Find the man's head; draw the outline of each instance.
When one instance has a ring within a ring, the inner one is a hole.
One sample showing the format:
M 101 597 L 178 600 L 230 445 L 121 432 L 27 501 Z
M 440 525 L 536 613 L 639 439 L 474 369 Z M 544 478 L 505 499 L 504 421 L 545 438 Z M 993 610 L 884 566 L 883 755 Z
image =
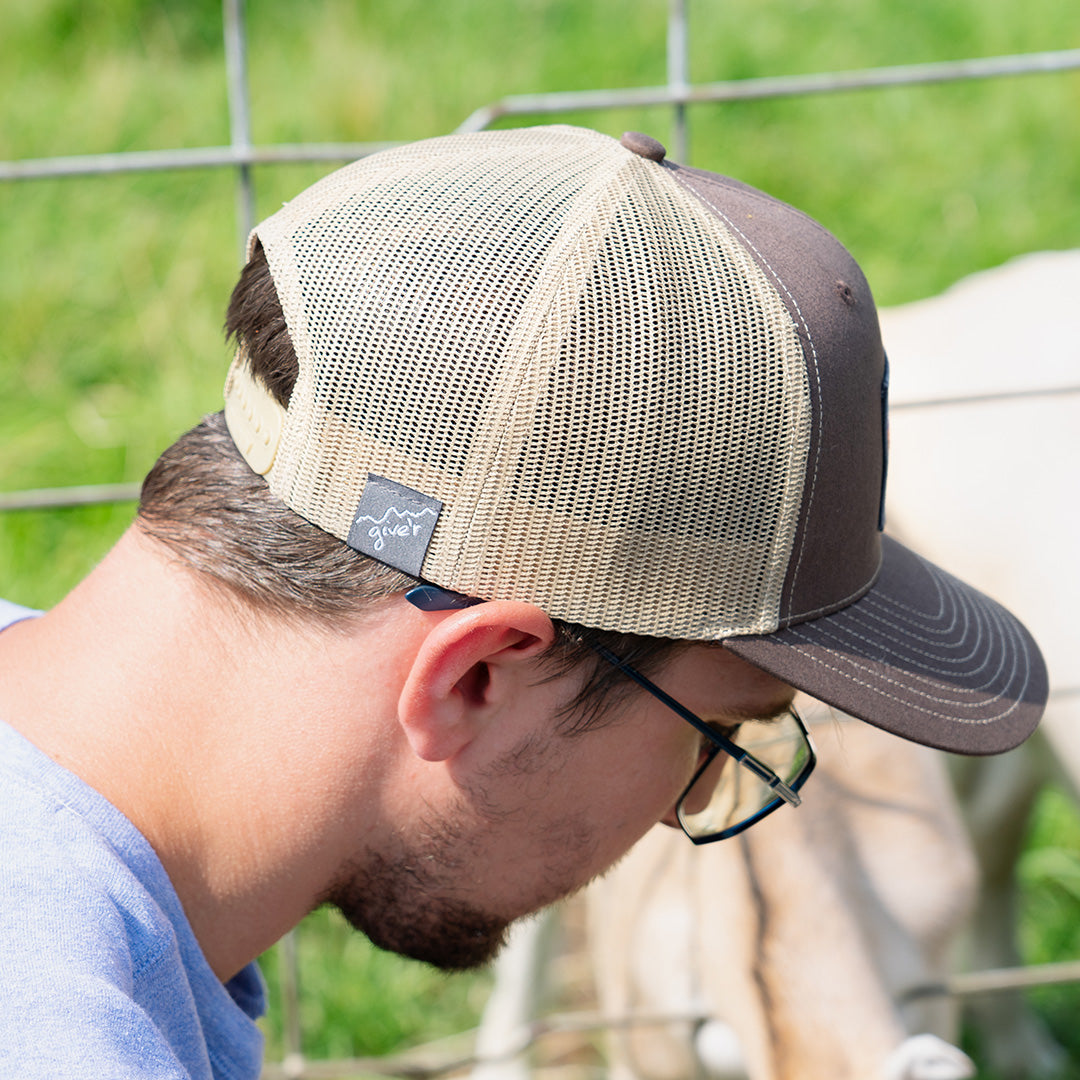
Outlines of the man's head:
M 945 749 L 986 754 L 1016 744 L 1033 728 L 1046 694 L 1045 673 L 1036 645 L 1006 612 L 884 537 L 887 371 L 872 295 L 854 260 L 830 234 L 793 208 L 730 179 L 671 164 L 656 141 L 636 134 L 619 141 L 583 129 L 553 127 L 451 136 L 387 151 L 332 173 L 260 224 L 251 240 L 263 250 L 298 364 L 288 407 L 253 371 L 241 347 L 226 387 L 226 420 L 245 458 L 289 507 L 349 546 L 403 572 L 472 597 L 532 602 L 552 617 L 592 628 L 657 638 L 714 641 L 812 694 L 887 729 Z
M 663 815 L 702 757 L 701 737 L 658 701 L 617 695 L 630 685 L 602 654 L 661 674 L 666 689 L 714 725 L 784 705 L 793 685 L 886 729 L 944 749 L 988 754 L 1016 744 L 1032 730 L 1046 697 L 1045 670 L 1035 644 L 1009 613 L 883 536 L 887 370 L 871 294 L 857 266 L 835 239 L 803 214 L 743 184 L 669 163 L 656 140 L 558 127 L 446 137 L 376 155 L 332 174 L 257 227 L 227 321 L 239 348 L 226 385 L 225 424 L 213 417 L 165 454 L 145 486 L 139 526 L 239 602 L 338 632 L 389 612 L 404 627 L 431 620 L 416 643 L 396 711 L 417 759 L 445 762 L 448 787 L 407 812 L 418 831 L 345 862 L 325 892 L 379 942 L 452 965 L 483 956 L 506 921 L 584 882 Z M 401 593 L 421 581 L 484 602 L 475 608 L 402 616 Z M 570 745 L 540 721 L 559 715 L 564 733 L 595 719 L 616 694 L 620 721 Z M 473 943 L 441 956 L 434 944 L 456 928 Z M 410 911 L 409 895 L 420 895 L 433 925 L 388 914 Z M 494 866 L 517 868 L 519 882 L 490 877 Z M 495 743 L 484 718 L 501 717 Z

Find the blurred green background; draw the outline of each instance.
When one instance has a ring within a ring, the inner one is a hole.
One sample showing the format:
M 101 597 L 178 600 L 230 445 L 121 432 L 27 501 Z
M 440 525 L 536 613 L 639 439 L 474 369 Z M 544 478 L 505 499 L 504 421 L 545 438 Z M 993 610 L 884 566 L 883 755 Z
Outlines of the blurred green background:
M 140 480 L 162 446 L 218 404 L 227 357 L 219 326 L 239 262 L 234 178 L 228 170 L 187 171 L 0 184 L 0 490 Z M 861 261 L 881 305 L 893 305 L 937 292 L 958 278 L 1027 251 L 1080 246 L 1080 73 L 690 108 L 690 163 L 734 175 L 798 205 L 831 228 Z M 447 132 L 478 107 L 508 94 L 662 84 L 665 80 L 666 0 L 444 0 L 438 4 L 416 0 L 249 0 L 247 16 L 254 143 L 409 140 Z M 0 159 L 222 145 L 230 139 L 218 0 L 6 0 L 0 7 Z M 694 82 L 947 60 L 1080 46 L 1080 6 L 1073 0 L 909 0 L 904 5 L 877 0 L 689 0 L 691 77 Z M 380 1053 L 468 1025 L 482 997 L 482 980 L 448 979 L 374 952 L 324 912 L 303 937 L 306 1050 L 312 1057 Z M 0 596 L 48 606 L 84 575 L 131 519 L 130 504 L 73 510 L 0 514 Z M 1052 792 L 1042 802 L 1026 861 L 1024 944 L 1030 960 L 1080 958 L 1080 835 L 1072 805 Z M 559 116 L 617 135 L 632 127 L 671 143 L 671 110 L 651 108 Z M 328 164 L 254 169 L 260 217 L 331 168 Z M 1059 987 L 1032 996 L 1080 1063 L 1079 991 Z M 271 1054 L 281 1046 L 278 1012 L 270 1018 Z

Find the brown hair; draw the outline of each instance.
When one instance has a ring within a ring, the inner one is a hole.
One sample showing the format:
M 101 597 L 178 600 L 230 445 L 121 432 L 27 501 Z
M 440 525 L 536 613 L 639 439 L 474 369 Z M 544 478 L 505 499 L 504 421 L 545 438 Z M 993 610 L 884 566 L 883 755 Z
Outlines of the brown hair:
M 249 467 L 233 443 L 220 412 L 205 418 L 163 453 L 143 482 L 137 524 L 144 533 L 165 545 L 178 560 L 235 599 L 280 618 L 304 620 L 334 631 L 348 630 L 372 603 L 413 587 L 419 581 L 357 552 L 289 509 Z M 565 709 L 563 731 L 574 732 L 598 725 L 632 683 L 597 655 L 585 641 L 600 643 L 632 665 L 654 670 L 684 642 L 599 631 L 555 620 L 556 640 L 543 658 L 551 679 L 590 664 L 583 689 Z M 226 315 L 225 332 L 243 351 L 252 372 L 283 406 L 287 406 L 298 374 L 298 363 L 262 246 L 257 244 L 233 291 Z

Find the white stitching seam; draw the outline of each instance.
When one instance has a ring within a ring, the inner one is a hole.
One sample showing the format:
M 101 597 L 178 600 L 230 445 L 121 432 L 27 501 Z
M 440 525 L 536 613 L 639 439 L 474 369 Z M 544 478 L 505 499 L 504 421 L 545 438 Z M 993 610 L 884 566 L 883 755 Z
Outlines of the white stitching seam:
M 810 611 L 800 613 L 794 616 L 786 616 L 786 618 L 796 618 L 802 621 L 808 621 L 819 615 L 835 612 L 848 606 L 852 603 L 866 597 L 868 589 L 873 588 L 872 584 L 868 586 L 862 586 L 846 597 L 840 600 Z
M 709 199 L 690 185 L 684 184 L 695 195 L 708 205 L 744 242 L 755 254 L 790 300 L 797 314 L 809 342 L 817 387 L 817 437 L 815 441 L 814 464 L 805 518 L 809 519 L 815 495 L 823 433 L 824 412 L 822 406 L 820 374 L 816 349 L 809 327 L 796 299 L 765 257 L 752 242 L 724 212 Z M 804 528 L 797 560 L 791 581 L 791 594 L 794 590 L 804 553 L 807 530 Z
M 809 635 L 804 632 L 790 631 L 792 635 L 807 640 L 815 640 L 824 645 L 824 639 L 829 639 L 841 643 L 846 638 L 852 638 L 872 646 L 878 645 L 874 641 L 848 628 L 840 627 L 841 633 L 835 633 L 832 626 L 818 628 L 820 636 Z M 914 691 L 914 681 L 937 686 L 942 682 L 932 677 L 934 675 L 948 676 L 954 674 L 949 670 L 921 664 L 920 670 L 928 674 L 918 675 L 914 672 L 909 673 L 913 681 L 912 687 Z M 960 693 L 972 694 L 997 681 L 1006 654 L 1002 653 L 999 659 L 997 669 L 991 673 L 985 682 L 970 688 L 957 688 Z M 984 669 L 991 658 L 989 653 L 985 662 L 974 668 L 964 670 L 966 674 L 972 675 Z M 1005 637 L 1012 637 L 1007 627 L 1001 627 Z M 920 656 L 930 655 L 918 650 L 910 650 Z
M 1020 692 L 1008 709 L 993 716 L 979 719 L 967 719 L 958 717 L 953 714 L 943 714 L 930 708 L 918 705 L 894 694 L 886 693 L 879 688 L 880 683 L 906 688 L 897 680 L 879 676 L 879 683 L 871 683 L 855 677 L 833 665 L 800 649 L 805 658 L 826 669 L 836 673 L 850 682 L 863 686 L 879 696 L 896 702 L 906 708 L 955 723 L 983 725 L 1002 719 L 1017 709 L 1030 680 L 1030 667 L 1026 674 Z M 959 703 L 951 699 L 937 698 L 927 694 L 922 696 L 931 701 L 935 701 L 954 707 Z M 1000 699 L 1001 695 L 987 699 L 985 703 Z M 858 670 L 866 670 L 856 664 L 852 664 Z M 790 630 L 795 636 L 806 637 Z

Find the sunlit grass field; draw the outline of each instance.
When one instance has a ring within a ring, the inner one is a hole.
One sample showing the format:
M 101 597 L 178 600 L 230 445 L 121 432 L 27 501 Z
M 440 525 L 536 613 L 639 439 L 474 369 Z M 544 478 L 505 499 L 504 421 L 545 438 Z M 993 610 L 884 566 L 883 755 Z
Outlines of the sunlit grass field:
M 234 181 L 228 171 L 191 171 L 0 184 L 0 491 L 139 480 L 164 445 L 205 413 L 218 409 L 227 356 L 219 327 L 240 259 Z M 960 277 L 1027 251 L 1080 246 L 1080 73 L 690 109 L 690 163 L 734 175 L 797 204 L 830 227 L 857 256 L 883 306 L 933 294 Z M 665 80 L 665 0 L 444 0 L 439 4 L 408 0 L 248 0 L 250 82 L 255 142 L 410 140 L 450 131 L 477 107 L 508 94 L 658 84 Z M 117 0 L 92 6 L 72 0 L 7 0 L 0 8 L 0 159 L 226 144 L 229 136 L 219 4 L 214 0 Z M 1080 47 L 1080 5 L 1064 0 L 911 0 L 903 5 L 876 0 L 689 0 L 692 80 L 698 82 Z M 470 1025 L 483 992 L 473 979 L 449 979 L 373 951 L 331 916 L 320 913 L 302 936 L 305 1050 L 313 1057 L 380 1054 Z M 0 514 L 0 595 L 32 605 L 51 605 L 91 567 L 130 521 L 129 504 L 62 511 Z M 1052 793 L 1043 801 L 1027 859 L 1024 944 L 1030 961 L 1080 958 L 1080 832 L 1072 806 Z M 264 215 L 331 168 L 319 165 L 256 168 L 258 213 Z M 670 143 L 671 112 L 653 107 L 558 117 L 613 133 L 638 128 Z M 1035 995 L 1039 1008 L 1080 1059 L 1079 991 L 1055 988 Z M 268 1021 L 272 1055 L 281 1047 L 280 1012 Z M 278 959 L 265 964 L 273 983 Z

